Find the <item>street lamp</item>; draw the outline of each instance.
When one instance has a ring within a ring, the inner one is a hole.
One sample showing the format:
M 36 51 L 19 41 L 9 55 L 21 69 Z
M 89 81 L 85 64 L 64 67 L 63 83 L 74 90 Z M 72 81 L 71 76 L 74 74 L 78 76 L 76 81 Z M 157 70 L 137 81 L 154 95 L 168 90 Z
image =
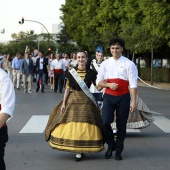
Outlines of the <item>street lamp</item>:
M 19 20 L 19 24 L 24 24 L 24 21 L 35 22 L 43 26 L 47 32 L 48 36 L 48 47 L 50 47 L 50 34 L 47 28 L 41 23 L 37 21 L 33 20 L 25 20 L 23 16 L 20 22 Z

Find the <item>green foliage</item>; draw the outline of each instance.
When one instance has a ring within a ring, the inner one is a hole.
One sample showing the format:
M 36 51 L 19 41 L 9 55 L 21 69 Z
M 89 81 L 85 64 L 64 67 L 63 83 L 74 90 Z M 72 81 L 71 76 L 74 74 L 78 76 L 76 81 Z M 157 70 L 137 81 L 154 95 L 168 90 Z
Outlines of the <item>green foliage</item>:
M 11 41 L 8 43 L 1 45 L 0 46 L 0 51 L 4 54 L 9 54 L 14 55 L 18 52 L 19 52 L 23 55 L 24 55 L 26 46 L 28 46 L 30 50 L 30 52 L 33 52 L 33 50 L 38 48 L 38 43 L 38 42 L 33 41 L 33 38 L 29 39 L 31 38 L 23 38 L 25 39 L 21 39 L 17 41 Z M 46 53 L 48 49 L 49 45 L 47 41 L 42 41 L 39 43 L 40 45 L 40 49 L 44 51 Z M 51 45 L 54 49 L 53 45 L 54 46 L 51 42 Z
M 109 1 L 111 0 L 66 0 L 66 4 L 62 6 L 61 10 L 63 13 L 62 19 L 64 23 L 67 32 L 69 36 L 81 46 L 86 47 L 88 51 L 93 52 L 95 51 L 95 47 L 99 45 L 103 46 L 105 50 L 105 54 L 109 53 L 108 48 L 108 41 L 111 36 L 115 35 L 120 36 L 125 39 L 126 45 L 126 49 L 130 50 L 132 54 L 133 53 L 144 53 L 149 51 L 154 50 L 154 51 L 160 47 L 166 44 L 170 46 L 170 24 L 169 20 L 170 16 L 170 3 L 166 1 L 154 0 L 115 0 Z
M 79 47 L 78 46 L 70 37 L 67 33 L 65 27 L 63 27 L 63 28 L 59 34 L 58 33 L 56 43 L 58 44 L 57 47 L 58 48 L 60 53 L 71 53 L 78 50 Z
M 156 82 L 163 82 L 170 83 L 170 69 L 166 68 L 153 68 L 153 81 Z M 151 69 L 149 68 L 140 68 L 140 78 L 144 80 L 150 81 L 151 80 L 150 76 L 151 72 Z
M 70 52 L 75 51 L 79 48 L 86 50 L 90 53 L 94 54 L 96 46 L 100 45 L 104 47 L 104 51 L 105 55 L 110 55 L 108 43 L 109 40 L 113 35 L 122 37 L 126 43 L 126 50 L 130 51 L 130 55 L 135 54 L 135 56 L 139 54 L 142 56 L 147 53 L 147 59 L 144 60 L 147 61 L 147 65 L 148 67 L 151 60 L 151 51 L 156 52 L 161 49 L 162 53 L 166 54 L 166 57 L 170 60 L 169 52 L 163 52 L 166 51 L 170 51 L 170 24 L 169 20 L 170 16 L 170 5 L 169 0 L 100 0 L 66 0 L 64 5 L 60 9 L 63 13 L 61 17 L 64 25 L 63 30 L 59 36 L 57 42 L 55 43 L 50 42 L 50 45 L 54 52 L 57 47 L 61 52 Z M 3 46 L 3 49 L 0 44 L 0 50 L 8 51 L 9 48 L 12 52 L 20 50 L 23 51 L 25 47 L 25 41 L 24 39 L 23 46 L 19 45 L 21 42 L 9 44 L 9 47 Z M 12 34 L 13 39 L 20 37 L 28 39 L 30 43 L 32 37 L 31 32 L 25 33 L 21 32 L 18 34 Z M 49 47 L 45 41 L 40 43 L 40 48 L 45 50 Z M 44 37 L 44 41 L 48 39 L 47 33 Z M 37 44 L 35 43 L 31 45 L 36 48 Z M 11 49 L 13 45 L 14 49 Z

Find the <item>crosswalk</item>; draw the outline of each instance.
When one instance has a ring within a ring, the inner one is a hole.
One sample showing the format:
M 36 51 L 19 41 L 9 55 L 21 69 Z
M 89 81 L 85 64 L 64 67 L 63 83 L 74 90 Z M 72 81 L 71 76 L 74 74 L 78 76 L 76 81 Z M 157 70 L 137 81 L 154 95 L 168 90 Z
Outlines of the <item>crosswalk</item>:
M 49 115 L 33 115 L 21 130 L 19 133 L 44 133 L 44 131 L 48 121 Z M 160 116 L 153 116 L 155 120 L 153 123 L 160 129 L 165 133 L 170 133 L 170 120 L 167 118 L 161 115 L 162 116 L 158 115 Z M 127 133 L 141 133 L 141 130 L 139 129 L 127 129 Z
M 170 120 L 163 116 L 154 116 L 155 121 L 153 123 L 157 126 L 163 131 L 166 133 L 170 133 Z
M 21 130 L 19 133 L 43 133 L 45 128 L 46 127 L 49 116 L 47 115 L 35 115 L 33 116 L 32 116 L 28 122 L 26 124 Z

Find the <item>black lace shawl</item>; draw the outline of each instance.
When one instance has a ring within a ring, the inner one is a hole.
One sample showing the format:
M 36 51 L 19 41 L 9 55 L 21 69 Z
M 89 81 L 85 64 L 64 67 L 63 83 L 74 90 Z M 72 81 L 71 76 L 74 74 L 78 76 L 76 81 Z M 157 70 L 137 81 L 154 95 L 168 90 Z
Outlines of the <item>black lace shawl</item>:
M 92 83 L 95 85 L 96 85 L 96 81 L 95 83 L 97 74 L 94 70 L 91 69 L 88 69 L 86 72 L 85 76 L 84 81 L 88 87 L 89 89 Z M 81 89 L 77 82 L 76 81 L 70 73 L 68 73 L 68 78 L 69 82 L 68 84 L 71 88 L 72 89 L 76 90 L 81 91 Z

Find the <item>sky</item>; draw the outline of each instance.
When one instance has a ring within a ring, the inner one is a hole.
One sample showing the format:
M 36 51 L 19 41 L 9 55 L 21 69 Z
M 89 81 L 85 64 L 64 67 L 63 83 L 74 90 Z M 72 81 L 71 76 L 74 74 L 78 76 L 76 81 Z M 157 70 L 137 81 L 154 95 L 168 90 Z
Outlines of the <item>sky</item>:
M 4 42 L 7 41 L 12 40 L 11 36 L 12 32 L 17 34 L 21 31 L 28 32 L 26 31 L 34 30 L 34 33 L 37 34 L 44 32 L 45 34 L 45 28 L 43 31 L 43 26 L 37 23 L 26 21 L 23 23 L 25 24 L 19 24 L 19 22 L 23 16 L 26 20 L 32 20 L 37 21 L 41 23 L 46 27 L 50 34 L 51 32 L 52 34 L 52 24 L 59 24 L 63 21 L 60 20 L 61 12 L 59 9 L 61 5 L 65 3 L 65 0 L 0 0 L 0 42 Z M 1 33 L 3 29 L 5 29 L 5 33 Z

